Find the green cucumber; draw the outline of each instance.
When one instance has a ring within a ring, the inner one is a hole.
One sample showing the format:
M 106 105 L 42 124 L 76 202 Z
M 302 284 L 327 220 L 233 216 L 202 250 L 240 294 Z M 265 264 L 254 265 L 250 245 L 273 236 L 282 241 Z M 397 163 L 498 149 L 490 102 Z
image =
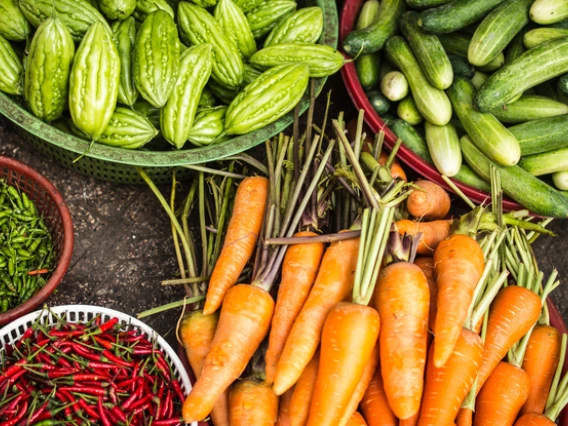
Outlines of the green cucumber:
M 425 76 L 434 87 L 443 90 L 447 89 L 452 84 L 454 73 L 449 59 L 437 36 L 425 34 L 417 24 L 418 13 L 410 11 L 402 15 L 400 23 L 400 28 L 402 33 L 409 43 L 413 52 L 415 55 Z
M 374 110 L 380 115 L 387 113 L 391 105 L 388 99 L 378 90 L 373 90 L 368 92 L 367 91 L 367 96 Z
M 467 34 L 460 33 L 449 35 L 441 34 L 437 36 L 448 54 L 453 54 L 462 56 L 467 59 L 471 39 Z M 505 62 L 505 58 L 503 52 L 501 52 L 489 62 L 490 63 L 479 69 L 485 72 L 489 72 L 501 68 Z
M 568 191 L 568 170 L 563 171 L 557 172 L 552 175 L 552 179 L 555 186 L 560 190 L 564 191 Z
M 462 77 L 470 79 L 474 77 L 476 71 L 467 60 L 466 58 L 460 55 L 452 54 L 448 54 L 449 59 L 452 67 L 454 76 L 457 77 Z
M 444 4 L 448 3 L 453 0 L 406 0 L 406 4 L 407 3 L 409 7 L 416 9 L 426 9 L 428 8 L 440 6 Z
M 511 63 L 506 65 L 491 76 L 476 95 L 475 100 L 475 105 L 478 110 L 484 112 L 489 111 L 509 101 L 525 91 L 541 83 L 568 72 L 568 37 L 563 37 L 546 42 L 526 52 Z
M 355 64 L 360 83 L 365 90 L 368 90 L 375 87 L 379 84 L 380 58 L 380 52 L 370 53 L 371 54 L 362 55 L 355 60 Z M 357 29 L 366 28 L 378 19 L 379 15 L 378 13 L 380 5 L 378 0 L 367 0 L 363 6 L 357 23 Z
M 426 120 L 434 124 L 441 125 L 447 124 L 451 118 L 452 112 L 452 108 L 449 99 L 443 91 L 432 86 L 425 77 L 420 68 L 409 46 L 403 38 L 399 36 L 394 36 L 387 42 L 386 47 L 387 53 L 391 59 L 401 70 L 407 79 L 416 104 L 419 110 Z
M 568 18 L 568 3 L 564 0 L 535 0 L 530 10 L 530 16 L 533 21 L 542 25 L 547 25 L 556 23 L 564 20 Z
M 452 33 L 482 19 L 485 15 L 505 0 L 454 0 L 437 8 L 432 8 L 421 12 L 418 24 L 427 32 L 436 33 Z
M 482 113 L 475 110 L 472 103 L 475 93 L 475 88 L 469 80 L 461 78 L 457 78 L 447 92 L 455 112 L 469 135 L 482 152 L 492 160 L 502 165 L 511 166 L 517 163 L 520 157 L 520 148 L 518 142 L 511 132 L 504 127 L 491 113 Z
M 415 102 L 412 96 L 408 96 L 399 103 L 397 109 L 397 116 L 412 125 L 415 126 L 423 122 L 424 118 L 423 117 L 418 110 Z
M 506 50 L 505 59 L 505 63 L 507 64 L 512 62 L 524 53 L 527 49 L 524 43 L 524 34 L 527 32 L 523 30 L 517 34 L 510 43 Z
M 387 74 L 393 71 L 397 71 L 397 69 L 392 63 L 386 56 L 386 55 L 381 57 L 381 61 L 379 71 L 379 81 L 382 81 Z
M 568 115 L 549 118 L 539 120 L 535 120 L 509 127 L 509 131 L 515 136 L 520 146 L 522 156 L 537 154 L 552 150 L 568 147 Z
M 505 63 L 505 57 L 503 52 L 500 52 L 490 63 L 484 66 L 478 68 L 480 71 L 484 72 L 491 73 L 503 67 Z
M 568 19 L 564 19 L 564 20 L 558 22 L 551 25 L 550 26 L 550 27 L 557 28 L 563 28 L 568 29 Z
M 426 140 L 433 162 L 440 173 L 450 177 L 455 176 L 460 170 L 462 163 L 462 156 L 458 133 L 455 127 L 450 124 L 443 126 L 438 126 L 425 122 L 425 130 Z
M 520 123 L 532 120 L 536 120 L 561 115 L 568 114 L 568 105 L 547 97 L 534 95 L 522 96 L 515 102 L 494 109 L 490 112 L 500 121 L 504 123 Z
M 343 45 L 344 51 L 352 57 L 362 54 L 366 54 L 376 52 L 382 49 L 388 39 L 397 32 L 399 18 L 406 8 L 405 0 L 382 0 L 380 6 L 378 19 L 373 24 L 366 28 L 353 31 L 345 37 Z
M 560 77 L 557 83 L 557 88 L 559 92 L 565 95 L 568 95 L 568 74 L 565 74 L 561 77 Z
M 468 52 L 468 59 L 471 64 L 477 67 L 486 66 L 508 45 L 515 36 L 529 21 L 528 12 L 533 0 L 508 0 L 501 4 L 485 17 L 481 23 L 477 28 L 470 42 Z
M 524 157 L 519 161 L 519 166 L 520 166 L 534 176 L 540 176 L 568 170 L 568 147 Z
M 386 98 L 394 102 L 399 101 L 406 97 L 408 93 L 408 82 L 404 74 L 398 71 L 392 71 L 387 74 L 384 77 L 381 81 L 380 86 L 381 91 Z
M 378 0 L 367 0 L 363 5 L 360 12 L 357 23 L 356 29 L 362 29 L 368 27 L 378 20 L 379 16 L 379 12 L 380 4 Z
M 471 81 L 476 89 L 477 91 L 483 85 L 488 78 L 489 77 L 488 75 L 484 73 L 476 70 L 474 75 L 471 79 Z
M 555 39 L 568 36 L 568 29 L 554 28 L 537 28 L 529 31 L 525 34 L 523 39 L 525 47 L 528 49 L 531 49 L 545 42 Z

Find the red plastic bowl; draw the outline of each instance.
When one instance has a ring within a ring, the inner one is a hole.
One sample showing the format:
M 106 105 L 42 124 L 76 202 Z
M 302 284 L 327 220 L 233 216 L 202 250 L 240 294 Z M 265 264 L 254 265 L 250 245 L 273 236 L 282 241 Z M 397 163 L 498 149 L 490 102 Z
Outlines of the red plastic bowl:
M 342 76 L 347 90 L 357 109 L 363 109 L 365 113 L 364 119 L 373 132 L 377 133 L 382 130 L 385 134 L 385 145 L 391 150 L 398 138 L 386 125 L 372 107 L 359 81 L 354 63 L 350 62 L 344 65 L 341 70 Z M 437 183 L 448 190 L 451 190 L 435 167 L 425 162 L 409 148 L 402 144 L 398 152 L 398 157 L 412 169 L 426 178 Z M 345 0 L 340 20 L 340 45 L 342 48 L 344 39 L 353 29 L 364 0 Z M 452 179 L 458 188 L 475 203 L 481 204 L 490 198 L 490 194 Z M 519 204 L 505 197 L 503 207 L 505 211 L 523 209 Z
M 12 159 L 0 155 L 0 179 L 7 179 L 7 183 L 18 188 L 28 196 L 35 204 L 50 231 L 57 256 L 57 265 L 55 270 L 44 287 L 25 302 L 17 307 L 0 314 L 0 325 L 6 324 L 32 311 L 47 299 L 54 291 L 62 280 L 69 267 L 73 249 L 74 237 L 71 217 L 68 209 L 64 202 L 62 197 L 54 185 L 43 176 L 28 166 Z

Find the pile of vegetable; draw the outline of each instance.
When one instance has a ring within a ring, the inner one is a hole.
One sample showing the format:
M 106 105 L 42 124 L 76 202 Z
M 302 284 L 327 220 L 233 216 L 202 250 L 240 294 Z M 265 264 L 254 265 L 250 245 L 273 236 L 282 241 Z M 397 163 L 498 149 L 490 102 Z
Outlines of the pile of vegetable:
M 181 278 L 164 281 L 163 285 L 186 284 L 186 299 L 146 312 L 141 317 L 184 305 L 178 335 L 197 379 L 182 408 L 185 423 L 211 418 L 214 425 L 427 425 L 476 424 L 513 425 L 518 417 L 520 426 L 529 417 L 551 425 L 568 401 L 568 376 L 561 378 L 567 339 L 550 326 L 546 299 L 559 284 L 556 271 L 545 279 L 529 246 L 541 233 L 552 234 L 545 228 L 551 218 L 537 223 L 525 210 L 502 214 L 501 176 L 498 168 L 491 167 L 492 207 L 476 207 L 464 198 L 472 209 L 457 217 L 448 217 L 452 200 L 440 186 L 423 180 L 411 184 L 395 159 L 401 140 L 389 155 L 382 150 L 384 133 L 373 139 L 363 133 L 363 116 L 346 126 L 342 115 L 331 123 L 313 124 L 313 102 L 303 133 L 296 121 L 292 138 L 282 135 L 266 143 L 263 159 L 212 163 L 200 170 L 180 207 L 175 202 L 178 183 L 174 180 L 169 202 L 140 170 L 170 216 Z M 187 221 L 193 207 L 199 209 L 199 230 L 192 232 Z M 196 268 L 199 243 L 203 244 L 201 269 Z
M 5 312 L 25 302 L 45 285 L 55 265 L 55 253 L 53 248 L 51 235 L 35 205 L 24 192 L 20 192 L 17 188 L 7 184 L 5 180 L 0 179 L 0 312 Z
M 137 0 L 0 0 L 0 43 L 0 90 L 14 96 L 22 96 L 26 106 L 36 117 L 61 129 L 93 142 L 130 149 L 139 149 L 154 140 L 153 149 L 182 148 L 189 142 L 193 146 L 209 145 L 262 128 L 294 109 L 306 91 L 310 77 L 325 77 L 338 71 L 344 63 L 343 55 L 328 45 L 317 44 L 323 30 L 323 11 L 317 6 L 298 9 L 295 0 L 197 0 L 193 1 Z
M 500 169 L 504 193 L 538 215 L 564 218 L 568 215 L 568 187 L 568 63 L 566 54 L 568 43 L 568 8 L 564 0 L 369 0 L 364 3 L 358 19 L 357 28 L 344 38 L 344 51 L 355 58 L 359 79 L 374 109 L 405 144 L 426 162 L 434 166 L 442 174 L 487 192 L 491 165 Z
M 173 375 L 166 354 L 137 329 L 121 323 L 116 317 L 103 321 L 99 314 L 86 323 L 69 322 L 66 315 L 59 317 L 53 312 L 48 313 L 58 319 L 55 325 L 48 324 L 43 312 L 36 321 L 26 329 L 16 341 L 3 347 L 0 377 L 0 417 L 2 426 L 67 424 L 72 425 L 149 425 L 164 426 L 180 424 L 180 412 L 184 394 L 179 382 Z

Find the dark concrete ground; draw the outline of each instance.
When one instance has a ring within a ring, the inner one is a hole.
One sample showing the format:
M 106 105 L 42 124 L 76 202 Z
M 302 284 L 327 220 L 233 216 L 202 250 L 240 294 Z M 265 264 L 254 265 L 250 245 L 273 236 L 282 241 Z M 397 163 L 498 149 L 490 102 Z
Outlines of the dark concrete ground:
M 48 301 L 53 306 L 65 304 L 89 304 L 109 307 L 133 315 L 150 308 L 181 299 L 182 289 L 162 287 L 159 281 L 173 277 L 177 270 L 171 238 L 169 221 L 155 197 L 146 186 L 138 186 L 113 184 L 86 177 L 67 169 L 38 153 L 23 140 L 0 124 L 0 155 L 5 155 L 30 165 L 51 180 L 62 194 L 70 209 L 75 227 L 75 249 L 70 269 L 56 293 Z M 565 320 L 568 320 L 568 221 L 555 221 L 550 227 L 559 235 L 555 238 L 541 237 L 535 245 L 535 250 L 543 270 L 547 273 L 554 267 L 559 269 L 562 286 L 552 295 Z M 175 343 L 175 328 L 180 308 L 147 318 L 146 322 L 153 327 L 171 343 Z M 352 105 L 344 90 L 339 75 L 329 80 L 325 91 L 333 88 L 332 97 L 334 103 L 331 116 L 335 118 L 337 111 L 344 110 L 347 116 L 354 114 Z M 320 110 L 324 105 L 323 98 L 320 102 Z

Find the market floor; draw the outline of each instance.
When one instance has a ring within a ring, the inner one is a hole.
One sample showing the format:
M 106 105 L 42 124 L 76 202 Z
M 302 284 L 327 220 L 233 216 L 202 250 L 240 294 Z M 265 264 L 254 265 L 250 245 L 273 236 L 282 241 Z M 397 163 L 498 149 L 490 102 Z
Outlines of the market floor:
M 175 277 L 177 268 L 171 237 L 169 221 L 155 197 L 146 186 L 120 185 L 96 180 L 66 169 L 54 161 L 41 155 L 18 136 L 0 124 L 0 155 L 4 155 L 28 164 L 52 181 L 62 194 L 71 211 L 75 229 L 75 247 L 70 269 L 56 293 L 47 302 L 53 306 L 68 304 L 90 304 L 108 307 L 132 315 L 163 304 L 179 300 L 184 296 L 180 288 L 160 286 L 161 280 Z M 558 234 L 557 238 L 541 237 L 535 244 L 535 252 L 546 275 L 556 266 L 563 285 L 551 296 L 568 322 L 568 221 L 554 221 L 549 228 Z M 172 345 L 175 341 L 175 330 L 180 308 L 146 318 L 147 323 L 166 338 Z M 338 78 L 332 78 L 324 91 L 333 86 L 334 110 L 344 110 L 352 115 L 354 111 Z

